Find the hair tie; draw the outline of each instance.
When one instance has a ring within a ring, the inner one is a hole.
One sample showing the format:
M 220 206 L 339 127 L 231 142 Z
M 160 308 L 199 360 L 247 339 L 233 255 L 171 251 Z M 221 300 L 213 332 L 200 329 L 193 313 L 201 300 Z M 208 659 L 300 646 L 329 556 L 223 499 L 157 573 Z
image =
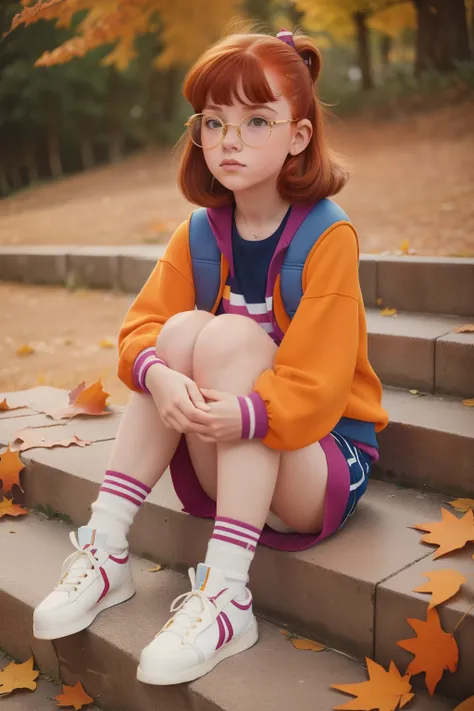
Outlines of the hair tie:
M 298 51 L 295 44 L 292 32 L 284 28 L 279 32 L 277 33 L 276 37 L 284 42 L 289 46 L 296 50 L 307 66 L 311 68 L 311 56 L 305 56 Z

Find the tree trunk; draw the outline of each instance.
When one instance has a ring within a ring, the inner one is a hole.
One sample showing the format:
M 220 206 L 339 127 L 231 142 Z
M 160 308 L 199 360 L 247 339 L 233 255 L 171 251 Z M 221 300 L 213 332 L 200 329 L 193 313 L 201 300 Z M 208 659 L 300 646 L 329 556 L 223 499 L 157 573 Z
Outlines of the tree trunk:
M 434 68 L 440 71 L 449 71 L 455 68 L 455 61 L 470 60 L 469 36 L 465 3 L 464 0 L 413 0 L 417 13 L 417 50 L 415 66 L 415 73 L 418 75 L 426 69 Z
M 95 159 L 94 152 L 93 141 L 89 135 L 83 133 L 80 138 L 80 148 L 82 164 L 83 170 L 92 170 L 95 166 Z
M 7 176 L 5 163 L 4 165 L 3 161 L 0 165 L 0 196 L 5 196 L 9 194 L 10 190 L 10 185 Z
M 47 128 L 47 145 L 49 165 L 51 176 L 55 179 L 62 177 L 64 173 L 61 159 L 59 134 L 56 122 L 51 122 Z
M 417 18 L 416 41 L 416 50 L 414 72 L 418 77 L 422 72 L 436 67 L 435 50 L 437 35 L 437 26 L 436 17 L 431 5 L 430 0 L 413 0 Z
M 379 46 L 380 52 L 380 59 L 383 69 L 386 70 L 390 65 L 390 54 L 392 47 L 392 37 L 386 34 L 382 34 L 380 38 L 380 42 Z
M 466 6 L 464 0 L 450 0 L 449 5 L 450 10 L 449 14 L 451 15 L 453 24 L 453 36 L 452 55 L 456 60 L 463 61 L 468 61 L 470 57 L 469 35 L 467 19 Z
M 366 21 L 367 19 L 367 13 L 361 12 L 357 12 L 353 14 L 353 18 L 356 28 L 357 48 L 358 62 L 362 76 L 361 89 L 368 90 L 372 89 L 374 85 L 372 67 L 369 43 L 369 33 Z
M 34 139 L 27 139 L 24 147 L 25 163 L 28 175 L 28 184 L 39 180 L 39 176 L 38 166 L 37 164 L 36 149 Z

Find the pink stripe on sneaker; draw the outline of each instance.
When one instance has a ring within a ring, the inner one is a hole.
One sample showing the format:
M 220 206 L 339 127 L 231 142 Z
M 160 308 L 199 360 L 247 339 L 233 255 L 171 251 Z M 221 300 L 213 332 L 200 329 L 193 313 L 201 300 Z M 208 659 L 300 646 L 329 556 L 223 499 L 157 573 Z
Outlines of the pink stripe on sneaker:
M 123 558 L 119 558 L 115 556 L 109 554 L 109 559 L 119 564 L 125 564 L 129 559 L 129 555 Z
M 224 626 L 220 615 L 218 615 L 216 619 L 218 625 L 219 631 L 219 637 L 218 642 L 216 648 L 216 650 L 220 648 L 223 644 L 225 640 L 226 633 L 225 632 Z
M 105 475 L 108 476 L 112 476 L 129 482 L 141 488 L 148 494 L 151 492 L 151 488 L 146 485 L 142 482 L 130 476 L 114 470 L 106 470 Z
M 104 585 L 104 589 L 97 601 L 98 602 L 106 595 L 110 587 L 109 581 L 107 575 L 105 571 L 101 566 L 99 569 L 101 573 L 103 579 Z
M 223 523 L 221 522 L 232 524 L 241 528 L 247 529 L 256 532 L 260 537 L 261 530 L 249 524 L 229 518 L 223 517 L 216 517 L 216 523 Z
M 252 605 L 252 598 L 251 596 L 249 602 L 244 604 L 239 602 L 235 600 L 232 600 L 231 603 L 236 607 L 242 610 L 248 610 Z
M 226 642 L 230 642 L 232 638 L 234 633 L 232 625 L 229 619 L 225 613 L 221 611 L 221 616 L 223 619 L 225 624 L 226 624 L 229 634 L 228 638 L 227 638 Z
M 138 497 L 144 501 L 146 498 L 146 494 L 142 493 L 131 487 L 126 485 L 119 481 L 115 481 L 110 477 L 105 477 L 103 485 L 108 486 L 115 486 L 125 490 L 134 494 Z
M 112 489 L 102 486 L 100 489 L 101 492 L 104 492 L 109 493 L 114 495 L 128 500 L 133 503 L 138 507 L 140 507 L 142 503 L 142 501 L 138 499 L 133 498 L 127 494 L 123 493 L 121 493 Z
M 249 543 L 245 543 L 235 539 L 226 536 L 222 536 L 217 534 L 213 534 L 212 538 L 236 545 L 237 545 L 247 550 L 254 552 L 257 548 Z
M 249 539 L 253 542 L 257 544 L 259 536 L 256 534 L 244 532 L 237 531 L 236 529 L 232 529 L 227 527 L 216 524 L 214 530 L 214 532 L 218 531 L 233 534 L 240 537 Z

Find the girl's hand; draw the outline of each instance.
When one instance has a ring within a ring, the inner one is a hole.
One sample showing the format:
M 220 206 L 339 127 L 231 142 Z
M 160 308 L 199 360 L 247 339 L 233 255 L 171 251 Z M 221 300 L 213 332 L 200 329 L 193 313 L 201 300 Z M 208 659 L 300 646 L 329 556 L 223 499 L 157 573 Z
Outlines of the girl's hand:
M 210 412 L 211 408 L 205 401 L 196 383 L 188 377 L 163 365 L 157 364 L 150 367 L 146 376 L 146 384 L 151 393 L 161 418 L 165 426 L 182 433 L 200 431 L 203 427 L 206 431 L 212 423 Z
M 237 396 L 227 393 L 201 388 L 200 391 L 206 399 L 212 401 L 209 414 L 210 421 L 210 425 L 205 428 L 201 426 L 195 430 L 202 441 L 215 443 L 220 442 L 237 440 L 241 438 L 242 432 L 242 420 L 241 409 L 238 401 Z

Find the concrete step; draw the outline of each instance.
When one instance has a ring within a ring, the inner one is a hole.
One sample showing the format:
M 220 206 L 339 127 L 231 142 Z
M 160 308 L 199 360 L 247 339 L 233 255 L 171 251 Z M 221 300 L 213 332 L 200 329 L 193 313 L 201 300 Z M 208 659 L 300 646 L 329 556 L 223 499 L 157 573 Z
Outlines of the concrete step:
M 287 623 L 298 633 L 315 638 L 358 659 L 372 655 L 377 639 L 374 635 L 374 617 L 376 613 L 376 594 L 381 584 L 422 560 L 430 570 L 432 547 L 420 543 L 421 534 L 408 526 L 440 519 L 440 507 L 446 500 L 445 496 L 412 490 L 373 480 L 356 513 L 341 531 L 322 545 L 291 555 L 260 546 L 252 573 L 252 587 L 258 611 L 268 619 Z M 66 514 L 76 526 L 86 523 L 90 515 L 90 503 L 95 499 L 110 457 L 114 434 L 120 417 L 118 413 L 98 421 L 76 419 L 59 426 L 63 437 L 73 434 L 94 442 L 86 448 L 63 448 L 27 450 L 21 457 L 28 465 L 22 473 L 26 504 L 31 507 L 48 505 L 55 511 Z M 134 553 L 181 571 L 203 559 L 212 527 L 212 521 L 194 518 L 183 513 L 167 472 L 156 486 L 138 515 L 130 533 L 130 545 Z M 2 420 L 0 441 L 7 441 L 17 428 L 44 425 L 43 415 Z M 443 473 L 454 476 L 465 460 L 464 476 L 473 478 L 468 466 L 474 459 L 459 445 L 452 447 L 454 464 Z M 418 407 L 427 400 L 392 390 L 385 395 L 400 408 Z M 404 463 L 409 461 L 403 437 L 406 431 L 402 428 L 397 452 Z M 474 644 L 473 628 L 474 612 L 463 624 Z M 432 453 L 421 440 L 419 462 L 424 451 L 431 462 Z M 408 633 L 400 615 L 400 639 Z M 436 444 L 441 435 L 434 430 L 431 434 Z M 461 411 L 473 412 L 457 404 Z M 428 477 L 430 469 L 421 470 Z M 50 436 L 51 426 L 44 433 Z
M 52 246 L 0 246 L 0 280 L 53 284 L 78 283 L 85 286 L 117 289 L 137 294 L 165 249 L 162 245 L 150 245 L 82 247 L 74 245 Z M 408 311 L 468 316 L 473 314 L 474 296 L 474 258 L 395 256 L 362 254 L 360 262 L 360 280 L 366 306 L 375 307 L 378 298 L 386 306 Z
M 325 711 L 352 698 L 330 688 L 331 684 L 356 683 L 367 680 L 366 673 L 360 663 L 328 649 L 318 653 L 297 651 L 276 627 L 263 620 L 259 620 L 260 638 L 254 647 L 221 663 L 208 675 L 187 685 L 156 687 L 137 682 L 135 675 L 140 652 L 169 617 L 169 606 L 174 597 L 189 590 L 189 581 L 174 570 L 149 573 L 150 562 L 142 558 L 133 558 L 132 564 L 137 591 L 136 596 L 118 608 L 112 608 L 100 614 L 88 630 L 54 642 L 34 640 L 31 630 L 33 609 L 57 581 L 62 562 L 71 550 L 66 526 L 31 515 L 23 520 L 15 520 L 0 528 L 0 542 L 2 553 L 2 574 L 0 578 L 0 646 L 22 662 L 33 652 L 41 671 L 57 666 L 64 682 L 71 685 L 80 680 L 99 706 L 124 711 L 221 711 L 261 711 L 267 709 L 283 711 L 293 707 L 303 711 Z M 454 705 L 438 695 L 430 699 L 420 690 L 409 706 L 414 711 L 446 711 Z M 292 581 L 303 592 L 305 581 L 296 576 Z M 456 693 L 465 693 L 461 684 Z M 353 609 L 357 611 L 357 600 L 353 600 Z
M 372 365 L 383 383 L 401 388 L 414 389 L 430 393 L 434 392 L 468 398 L 474 396 L 474 333 L 454 333 L 453 328 L 466 324 L 467 320 L 459 317 L 399 312 L 394 317 L 384 317 L 378 309 L 367 309 L 367 318 L 369 349 L 369 357 Z M 469 322 L 474 324 L 474 316 L 471 316 Z

